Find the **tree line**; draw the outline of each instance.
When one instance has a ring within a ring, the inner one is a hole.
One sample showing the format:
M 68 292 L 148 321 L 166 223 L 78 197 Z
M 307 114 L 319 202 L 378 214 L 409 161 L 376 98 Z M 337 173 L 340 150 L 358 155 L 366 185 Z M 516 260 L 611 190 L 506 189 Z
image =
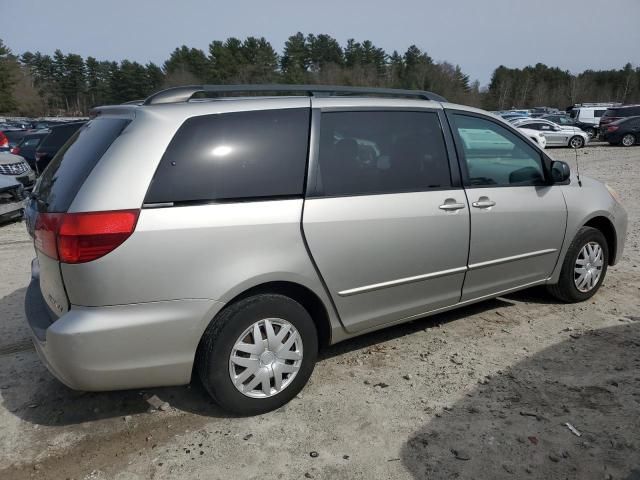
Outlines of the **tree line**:
M 368 86 L 431 90 L 454 102 L 491 109 L 523 108 L 543 105 L 560 107 L 587 101 L 640 102 L 640 69 L 628 64 L 620 70 L 587 71 L 574 75 L 559 68 L 539 64 L 521 69 L 499 67 L 494 71 L 488 88 L 481 89 L 478 81 L 472 81 L 459 65 L 435 60 L 417 46 L 411 45 L 403 54 L 396 51 L 389 53 L 367 40 L 360 42 L 350 38 L 344 46 L 328 34 L 304 34 L 299 32 L 288 38 L 280 54 L 264 37 L 231 38 L 212 41 L 206 50 L 183 46 L 176 48 L 162 65 L 124 60 L 119 62 L 102 60 L 56 50 L 52 56 L 36 52 L 13 53 L 0 39 L 0 113 L 30 116 L 49 115 L 85 115 L 93 106 L 119 103 L 144 98 L 154 91 L 176 85 L 208 83 L 218 84 L 247 83 L 300 83 Z

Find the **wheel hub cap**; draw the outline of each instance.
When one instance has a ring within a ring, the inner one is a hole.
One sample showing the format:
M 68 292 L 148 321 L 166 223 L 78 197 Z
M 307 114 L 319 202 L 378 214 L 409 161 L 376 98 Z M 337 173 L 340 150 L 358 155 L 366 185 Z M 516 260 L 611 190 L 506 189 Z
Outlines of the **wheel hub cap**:
M 243 332 L 233 346 L 229 360 L 229 372 L 232 383 L 243 394 L 252 398 L 266 398 L 277 394 L 290 385 L 300 369 L 303 357 L 303 347 L 302 340 L 296 328 L 286 320 L 274 318 L 270 318 L 257 321 Z
M 588 242 L 579 252 L 574 269 L 574 282 L 577 289 L 584 293 L 591 291 L 598 283 L 602 274 L 603 262 L 603 251 L 600 245 L 596 242 Z

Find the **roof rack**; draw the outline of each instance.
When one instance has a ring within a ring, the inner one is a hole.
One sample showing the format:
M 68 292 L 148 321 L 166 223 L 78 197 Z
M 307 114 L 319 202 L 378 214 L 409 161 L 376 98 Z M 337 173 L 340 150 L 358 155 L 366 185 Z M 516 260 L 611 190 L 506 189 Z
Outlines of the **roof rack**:
M 253 93 L 258 92 L 267 93 L 271 92 L 288 93 L 301 93 L 311 97 L 316 96 L 343 95 L 362 95 L 405 97 L 442 102 L 448 101 L 441 96 L 427 91 L 384 88 L 355 87 L 343 86 L 319 85 L 259 84 L 254 85 L 194 85 L 175 87 L 163 90 L 153 94 L 144 100 L 143 105 L 150 105 L 183 102 L 187 102 L 197 93 L 217 94 L 249 92 Z

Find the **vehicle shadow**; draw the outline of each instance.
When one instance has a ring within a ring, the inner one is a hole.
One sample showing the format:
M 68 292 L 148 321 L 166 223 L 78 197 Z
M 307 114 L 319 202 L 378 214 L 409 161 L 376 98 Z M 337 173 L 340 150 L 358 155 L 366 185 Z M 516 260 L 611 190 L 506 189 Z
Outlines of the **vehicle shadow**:
M 190 385 L 186 386 L 107 392 L 79 392 L 70 389 L 55 379 L 38 359 L 36 354 L 32 347 L 27 351 L 4 357 L 5 365 L 0 372 L 0 386 L 3 407 L 23 420 L 37 425 L 54 426 L 63 426 L 142 414 L 154 408 L 147 399 L 155 396 L 161 403 L 166 402 L 174 409 L 200 416 L 227 418 L 232 416 L 218 408 L 195 375 Z M 513 304 L 504 300 L 495 299 L 470 306 L 366 334 L 324 349 L 319 356 L 319 362 L 347 353 L 417 332 L 429 328 L 433 328 L 481 312 L 509 307 Z M 17 293 L 25 295 L 23 291 Z
M 24 299 L 27 288 L 21 288 L 6 296 L 0 299 L 0 357 L 16 352 L 33 349 L 30 339 L 30 331 L 24 319 Z
M 538 286 L 527 289 L 518 291 L 504 296 L 503 298 L 507 300 L 513 300 L 519 302 L 524 302 L 534 304 L 557 305 L 561 305 L 565 303 L 557 299 L 548 293 L 545 286 Z
M 590 331 L 552 346 L 491 378 L 452 406 L 436 414 L 407 440 L 401 451 L 402 462 L 415 478 L 569 478 L 573 479 L 608 478 L 640 479 L 640 323 L 626 323 L 615 327 Z

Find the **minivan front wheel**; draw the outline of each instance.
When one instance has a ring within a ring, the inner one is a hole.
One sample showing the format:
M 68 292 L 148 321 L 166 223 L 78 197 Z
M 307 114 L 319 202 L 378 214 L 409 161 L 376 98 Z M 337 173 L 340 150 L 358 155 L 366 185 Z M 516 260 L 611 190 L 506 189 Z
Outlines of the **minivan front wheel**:
M 306 384 L 314 368 L 318 347 L 317 333 L 312 318 L 304 307 L 289 297 L 277 294 L 260 294 L 245 298 L 225 308 L 210 324 L 200 343 L 197 356 L 197 370 L 202 383 L 213 398 L 224 410 L 241 415 L 254 415 L 274 410 L 291 400 Z
M 605 277 L 609 258 L 607 242 L 601 231 L 591 227 L 582 227 L 570 245 L 564 260 L 558 284 L 547 286 L 550 293 L 562 301 L 572 303 L 586 300 L 594 295 L 600 287 Z

